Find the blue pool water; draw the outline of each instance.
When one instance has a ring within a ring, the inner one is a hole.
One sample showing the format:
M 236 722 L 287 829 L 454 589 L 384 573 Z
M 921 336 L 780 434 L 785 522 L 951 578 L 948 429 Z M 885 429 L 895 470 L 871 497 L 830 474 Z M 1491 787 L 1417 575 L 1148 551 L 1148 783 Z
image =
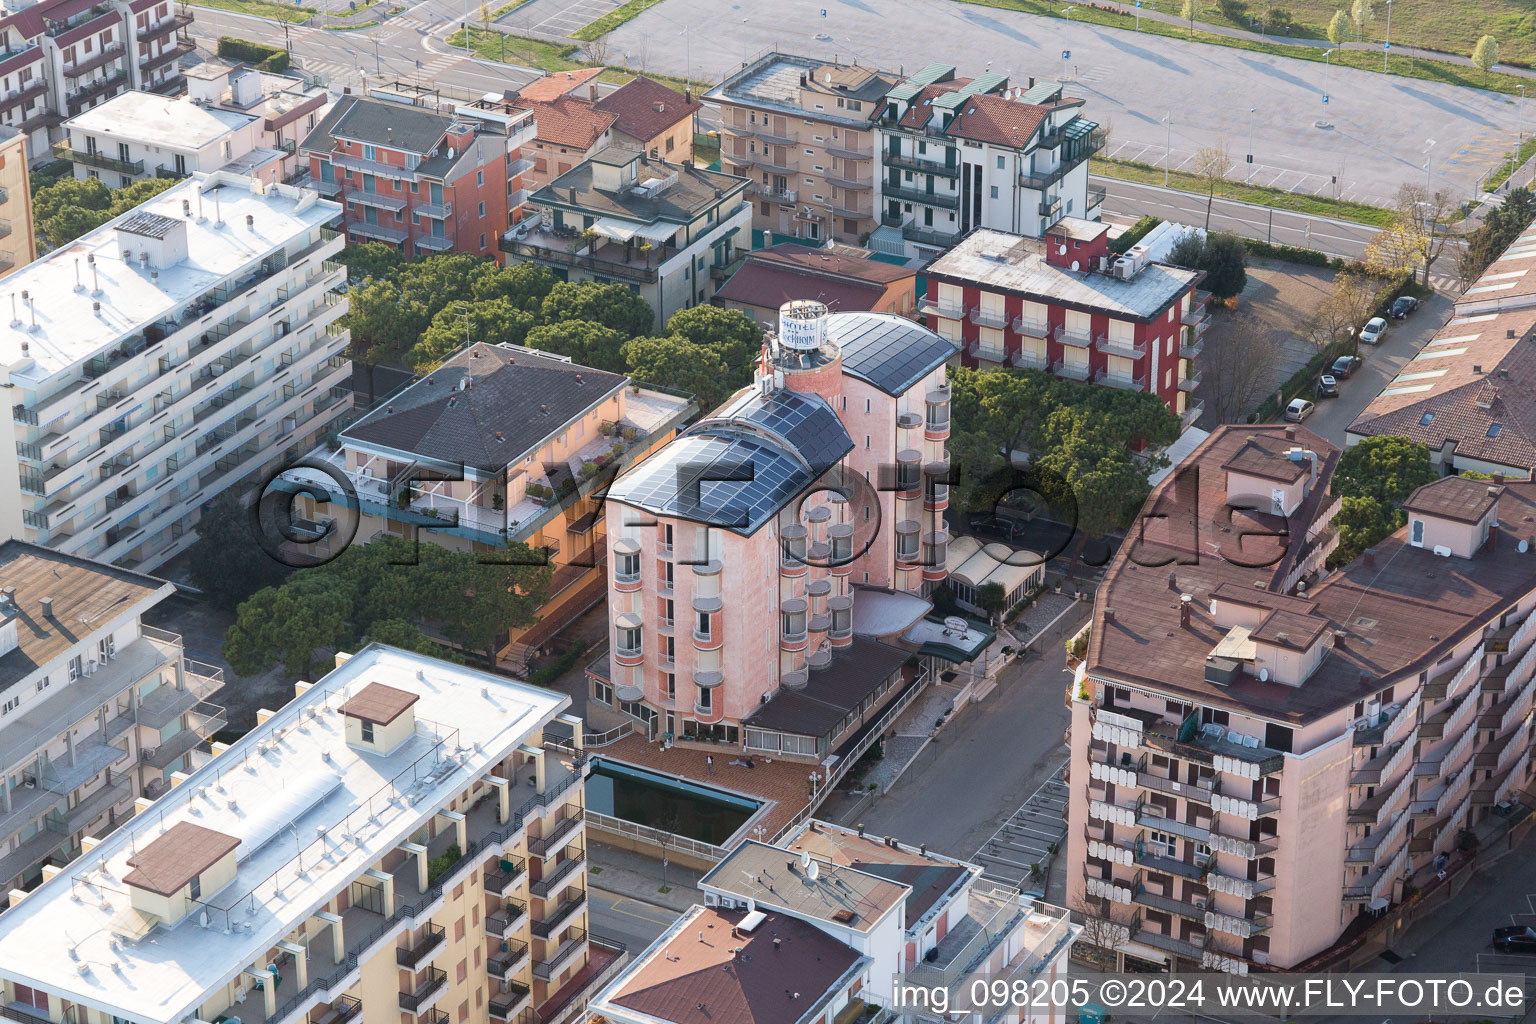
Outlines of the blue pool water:
M 587 806 L 593 811 L 715 845 L 723 845 L 762 806 L 762 802 L 631 766 L 595 758 L 586 787 Z

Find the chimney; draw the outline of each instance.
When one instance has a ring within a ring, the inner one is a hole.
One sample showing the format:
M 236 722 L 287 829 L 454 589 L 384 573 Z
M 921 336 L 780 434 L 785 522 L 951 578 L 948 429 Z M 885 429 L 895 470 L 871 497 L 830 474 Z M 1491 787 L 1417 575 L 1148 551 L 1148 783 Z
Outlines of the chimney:
M 1295 426 L 1285 426 L 1285 437 L 1289 440 L 1295 440 L 1297 436 L 1297 430 Z
M 246 219 L 246 224 L 249 230 L 254 228 L 254 218 L 252 214 L 247 214 Z
M 1500 531 L 1500 525 L 1497 518 L 1490 523 L 1487 541 L 1487 547 L 1491 550 L 1496 549 Z
M 1367 548 L 1362 553 L 1363 564 L 1367 567 L 1374 567 L 1375 563 L 1375 557 L 1376 553 L 1374 548 Z
M 594 102 L 598 100 L 598 89 L 595 81 L 589 84 L 589 99 Z
M 860 822 L 856 826 L 858 837 L 863 838 L 865 828 L 864 823 Z
M 51 619 L 53 616 L 53 599 L 50 597 L 42 597 L 40 603 L 43 616 Z
M 1193 599 L 1191 595 L 1187 594 L 1182 594 L 1180 598 L 1180 624 L 1181 628 L 1187 628 L 1191 625 L 1192 605 Z
M 926 842 L 920 844 L 920 856 L 926 856 Z
M 1347 647 L 1346 643 L 1347 633 L 1343 630 L 1336 630 L 1333 632 L 1334 644 L 1335 649 L 1343 649 Z
M 779 952 L 781 949 L 781 939 L 775 936 L 772 941 L 773 948 L 775 952 Z
M 1171 570 L 1168 577 L 1168 588 L 1173 591 L 1178 591 L 1179 587 L 1177 581 L 1177 573 Z
M 1103 613 L 1105 624 L 1113 623 L 1115 620 L 1115 613 L 1113 608 L 1106 607 Z

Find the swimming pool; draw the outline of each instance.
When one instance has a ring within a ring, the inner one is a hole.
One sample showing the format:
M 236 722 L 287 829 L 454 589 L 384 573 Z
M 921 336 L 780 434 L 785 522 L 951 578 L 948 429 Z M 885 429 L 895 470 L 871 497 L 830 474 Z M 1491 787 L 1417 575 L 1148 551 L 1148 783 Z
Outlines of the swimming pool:
M 716 845 L 723 845 L 764 805 L 761 801 L 621 763 L 595 758 L 586 785 L 586 803 L 591 811 Z

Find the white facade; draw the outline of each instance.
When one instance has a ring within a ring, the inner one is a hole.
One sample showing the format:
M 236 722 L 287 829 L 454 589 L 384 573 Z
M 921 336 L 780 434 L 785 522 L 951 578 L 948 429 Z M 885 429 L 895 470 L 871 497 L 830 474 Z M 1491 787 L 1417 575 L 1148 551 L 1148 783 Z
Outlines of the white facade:
M 66 141 L 56 151 L 74 163 L 75 178 L 97 177 L 113 189 L 147 177 L 215 172 L 237 158 L 245 158 L 262 145 L 262 121 L 254 115 L 198 105 L 189 98 L 169 98 L 150 93 L 128 91 L 65 122 Z M 251 175 L 271 184 L 279 180 L 282 163 L 279 153 L 268 152 Z
M 10 387 L 13 413 L 0 440 L 0 477 L 19 480 L 19 498 L 0 508 L 0 531 L 66 552 L 151 569 L 190 545 L 198 508 L 226 489 L 291 452 L 307 451 L 328 424 L 350 407 L 348 333 L 335 322 L 347 311 L 346 298 L 334 290 L 346 280 L 345 268 L 331 261 L 343 245 L 339 235 L 325 227 L 341 210 L 309 191 L 222 173 L 195 177 L 13 275 L 12 322 L 0 330 L 0 383 Z

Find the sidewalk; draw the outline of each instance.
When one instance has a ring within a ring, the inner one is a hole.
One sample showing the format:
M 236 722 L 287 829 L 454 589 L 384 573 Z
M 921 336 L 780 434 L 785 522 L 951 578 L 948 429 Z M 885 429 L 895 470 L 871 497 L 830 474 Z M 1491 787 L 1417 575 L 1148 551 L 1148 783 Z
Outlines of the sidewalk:
M 696 886 L 703 873 L 671 862 L 664 871 L 660 860 L 589 839 L 589 886 L 667 908 L 681 913 L 702 900 L 702 893 Z M 670 891 L 661 892 L 663 886 Z

